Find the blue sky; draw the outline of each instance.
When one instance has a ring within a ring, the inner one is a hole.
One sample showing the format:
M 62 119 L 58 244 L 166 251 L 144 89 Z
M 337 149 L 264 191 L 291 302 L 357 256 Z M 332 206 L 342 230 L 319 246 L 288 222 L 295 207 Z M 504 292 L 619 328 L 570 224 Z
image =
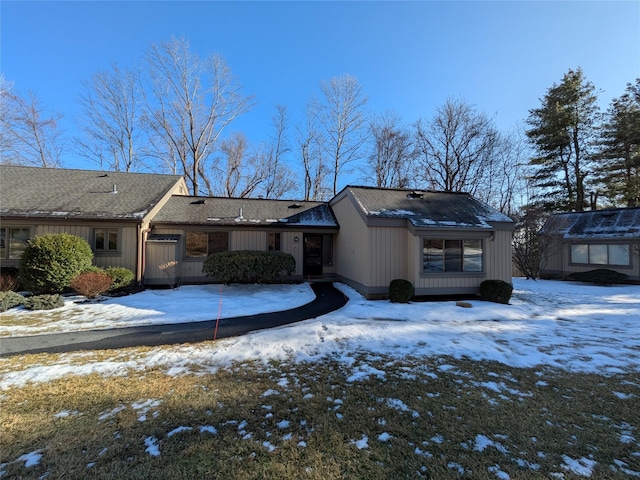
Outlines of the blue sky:
M 190 39 L 192 50 L 202 56 L 212 53 L 221 53 L 244 87 L 244 93 L 254 96 L 258 105 L 230 128 L 245 132 L 252 143 L 267 139 L 276 104 L 287 105 L 294 123 L 302 117 L 306 101 L 319 90 L 319 82 L 345 73 L 355 76 L 370 99 L 369 106 L 373 112 L 396 111 L 408 124 L 429 116 L 450 97 L 462 98 L 494 118 L 499 128 L 507 130 L 526 119 L 529 109 L 539 107 L 539 99 L 568 69 L 582 67 L 586 76 L 598 89 L 603 107 L 624 91 L 625 85 L 640 76 L 640 2 L 479 1 L 415 2 L 209 2 L 93 1 L 45 2 L 4 0 L 0 3 L 1 27 L 1 72 L 24 94 L 31 88 L 48 107 L 63 113 L 65 130 L 72 136 L 77 112 L 75 97 L 81 91 L 80 82 L 115 63 L 126 68 L 142 58 L 144 50 L 154 43 L 181 36 Z M 93 168 L 71 154 L 62 159 L 65 167 Z

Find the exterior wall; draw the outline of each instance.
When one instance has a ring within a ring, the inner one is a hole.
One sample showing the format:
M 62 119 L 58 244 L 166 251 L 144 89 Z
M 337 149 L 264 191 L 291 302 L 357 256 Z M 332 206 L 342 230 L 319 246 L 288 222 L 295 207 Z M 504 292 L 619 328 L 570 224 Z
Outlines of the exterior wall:
M 334 255 L 335 270 L 337 277 L 361 291 L 363 286 L 370 286 L 369 277 L 371 256 L 370 251 L 370 232 L 363 219 L 355 209 L 349 198 L 345 196 L 331 206 L 341 230 L 336 239 Z
M 19 227 L 26 226 L 30 227 L 30 237 L 51 233 L 66 233 L 78 236 L 86 240 L 89 244 L 93 246 L 93 233 L 95 228 L 119 228 L 119 248 L 118 252 L 108 253 L 94 252 L 93 264 L 102 267 L 116 266 L 124 267 L 136 272 L 137 258 L 137 225 L 128 224 L 108 223 L 99 224 L 93 223 L 80 224 L 76 223 L 62 223 L 43 220 L 32 221 L 18 220 L 3 220 L 3 226 Z M 19 259 L 2 260 L 2 266 L 19 266 Z
M 277 232 L 277 230 L 236 230 L 221 228 L 204 228 L 191 227 L 187 229 L 168 226 L 162 226 L 156 225 L 153 231 L 154 234 L 180 234 L 180 240 L 175 244 L 175 259 L 179 262 L 175 273 L 186 283 L 197 283 L 210 281 L 201 271 L 205 258 L 187 258 L 185 245 L 186 231 L 229 231 L 229 247 L 230 251 L 244 250 L 267 251 L 268 232 Z M 155 252 L 159 250 L 154 246 L 154 242 L 147 242 L 147 262 L 145 274 L 145 283 L 149 285 L 163 284 L 167 282 L 166 274 L 157 268 L 156 266 L 171 260 L 167 257 L 168 250 L 164 249 L 162 254 Z M 280 231 L 281 237 L 281 251 L 292 254 L 296 263 L 295 278 L 302 278 L 303 260 L 303 231 Z
M 620 273 L 628 275 L 630 280 L 635 281 L 640 281 L 640 244 L 637 240 L 631 239 L 565 240 L 559 238 L 555 238 L 550 241 L 547 260 L 541 272 L 541 277 L 545 278 L 562 278 L 573 273 L 590 271 L 596 269 L 603 268 L 616 271 Z M 630 266 L 585 264 L 571 264 L 571 244 L 625 244 L 630 245 Z

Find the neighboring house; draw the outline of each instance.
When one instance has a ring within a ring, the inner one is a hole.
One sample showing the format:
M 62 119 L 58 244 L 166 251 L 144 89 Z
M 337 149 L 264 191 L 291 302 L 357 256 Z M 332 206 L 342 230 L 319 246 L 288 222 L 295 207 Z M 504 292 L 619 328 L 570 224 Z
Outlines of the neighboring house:
M 631 280 L 640 281 L 640 207 L 554 214 L 548 218 L 539 233 L 540 240 L 546 253 L 541 272 L 541 278 L 561 278 L 575 272 L 582 272 L 602 268 L 613 270 L 628 275 Z
M 188 194 L 187 185 L 181 176 L 169 175 L 42 168 L 2 165 L 0 169 L 0 266 L 16 266 L 29 238 L 47 233 L 70 233 L 84 238 L 92 247 L 94 254 L 94 264 L 104 267 L 111 266 L 123 266 L 135 272 L 137 281 L 141 282 L 144 271 L 144 250 L 145 238 L 150 219 L 154 217 L 160 207 L 173 195 Z
M 512 278 L 511 247 L 513 221 L 507 216 L 464 193 L 448 193 L 362 187 L 346 187 L 329 202 L 340 227 L 335 250 L 336 277 L 371 298 L 388 296 L 388 284 L 397 277 L 414 283 L 416 295 L 477 294 L 481 282 L 488 279 L 499 279 L 510 283 Z
M 145 280 L 147 284 L 167 283 L 167 276 L 160 266 L 178 261 L 173 273 L 186 283 L 204 282 L 208 280 L 202 272 L 203 263 L 208 254 L 230 250 L 280 251 L 294 255 L 296 263 L 295 279 L 333 275 L 334 271 L 333 252 L 334 237 L 338 232 L 338 225 L 327 203 L 318 202 L 301 202 L 280 200 L 220 198 L 214 197 L 182 197 L 174 196 L 165 203 L 152 221 L 152 229 L 147 241 L 147 266 Z
M 432 192 L 365 187 L 346 187 L 329 202 L 310 202 L 260 199 L 239 199 L 189 196 L 186 184 L 181 176 L 168 175 L 38 168 L 1 165 L 0 170 L 0 266 L 16 266 L 28 239 L 40 234 L 67 232 L 84 238 L 92 245 L 97 266 L 122 266 L 135 271 L 137 282 L 151 285 L 177 281 L 195 283 L 211 281 L 201 272 L 204 259 L 211 253 L 230 250 L 279 250 L 293 255 L 296 261 L 295 279 L 320 278 L 338 279 L 352 286 L 369 298 L 386 297 L 390 280 L 401 278 L 413 282 L 417 295 L 477 294 L 481 281 L 496 278 L 511 283 L 511 239 L 513 224 L 511 219 L 467 194 Z

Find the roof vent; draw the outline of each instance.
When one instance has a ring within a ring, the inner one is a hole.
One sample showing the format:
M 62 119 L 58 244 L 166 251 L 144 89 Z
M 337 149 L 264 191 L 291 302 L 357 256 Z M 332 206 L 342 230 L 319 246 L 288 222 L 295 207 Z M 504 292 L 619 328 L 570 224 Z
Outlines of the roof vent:
M 424 194 L 420 192 L 414 191 L 413 191 L 408 194 L 407 193 L 407 198 L 416 199 L 425 197 L 424 196 Z
M 115 194 L 119 193 L 117 192 L 117 188 L 116 184 L 113 184 L 112 188 L 112 192 L 110 193 Z
M 302 207 L 302 205 L 298 203 L 294 203 L 290 205 L 287 207 L 290 209 L 298 209 Z
M 193 205 L 204 205 L 206 202 L 206 200 L 204 199 L 197 199 L 190 203 Z

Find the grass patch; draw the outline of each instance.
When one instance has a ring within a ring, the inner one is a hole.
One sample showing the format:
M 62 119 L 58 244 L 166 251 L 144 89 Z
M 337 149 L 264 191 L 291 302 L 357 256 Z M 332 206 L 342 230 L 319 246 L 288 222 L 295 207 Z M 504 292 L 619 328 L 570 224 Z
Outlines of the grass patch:
M 574 461 L 589 469 L 592 478 L 628 478 L 628 471 L 640 472 L 640 384 L 636 372 L 609 377 L 592 374 L 571 374 L 557 370 L 519 369 L 492 362 L 479 362 L 449 358 L 387 358 L 355 354 L 353 364 L 328 360 L 316 363 L 241 363 L 212 374 L 204 370 L 173 378 L 160 369 L 130 373 L 125 377 L 69 376 L 57 381 L 5 390 L 1 395 L 0 469 L 7 478 L 82 478 L 281 479 L 498 478 L 501 473 L 517 478 L 547 478 L 561 472 L 565 479 L 581 478 Z M 54 364 L 60 358 L 52 354 L 8 358 L 2 365 L 4 371 L 26 364 Z M 33 451 L 41 455 L 39 463 L 28 467 L 18 458 Z M 354 372 L 369 372 L 355 380 Z

